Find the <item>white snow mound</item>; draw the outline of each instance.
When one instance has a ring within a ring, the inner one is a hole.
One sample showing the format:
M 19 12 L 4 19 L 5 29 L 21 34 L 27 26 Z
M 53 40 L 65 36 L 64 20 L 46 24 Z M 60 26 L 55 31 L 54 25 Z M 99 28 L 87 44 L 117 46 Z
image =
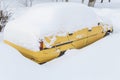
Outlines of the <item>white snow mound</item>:
M 86 27 L 91 27 L 96 26 L 99 21 L 100 23 L 100 20 L 96 14 L 88 7 L 79 3 L 43 3 L 45 4 L 40 4 L 33 7 L 28 10 L 27 13 L 23 14 L 24 15 L 15 20 L 8 23 L 5 29 L 4 36 L 4 40 L 8 40 L 26 48 L 29 49 L 36 51 L 39 51 L 39 39 L 43 39 L 45 35 L 46 36 L 59 34 L 63 34 L 68 32 L 72 32 L 80 29 Z

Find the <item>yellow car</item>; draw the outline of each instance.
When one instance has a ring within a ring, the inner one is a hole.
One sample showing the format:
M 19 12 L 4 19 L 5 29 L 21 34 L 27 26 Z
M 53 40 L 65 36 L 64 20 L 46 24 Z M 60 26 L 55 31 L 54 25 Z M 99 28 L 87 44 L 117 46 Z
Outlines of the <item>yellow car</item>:
M 44 63 L 60 56 L 63 55 L 66 50 L 73 49 L 79 49 L 96 41 L 102 38 L 112 32 L 113 32 L 113 28 L 110 25 L 97 22 L 98 21 L 93 19 L 95 19 L 97 18 L 95 14 L 94 17 L 91 17 L 92 13 L 88 14 L 89 10 L 88 11 L 89 8 L 83 5 L 81 5 L 77 3 L 53 3 L 46 6 L 46 4 L 45 4 L 38 6 L 37 7 L 38 9 L 35 12 L 33 9 L 36 8 L 36 7 L 32 7 L 32 12 L 39 14 L 39 16 L 33 15 L 34 16 L 31 22 L 33 21 L 35 24 L 29 23 L 30 21 L 26 19 L 26 23 L 25 20 L 25 18 L 31 17 L 27 15 L 26 15 L 21 18 L 20 19 L 7 24 L 7 25 L 4 32 L 4 42 L 9 45 L 15 48 L 19 51 L 26 57 L 40 64 Z M 48 29 L 50 29 L 49 26 L 57 26 L 51 29 L 51 30 L 59 26 L 59 24 L 62 28 L 64 24 L 64 27 L 63 32 L 54 34 L 55 35 L 46 35 L 41 38 L 39 36 L 40 32 L 52 33 L 47 31 L 51 31 L 46 29 L 44 31 L 42 30 L 46 25 L 48 26 Z M 74 28 L 78 27 L 76 30 L 72 31 L 66 31 L 64 36 L 63 34 L 64 30 L 67 26 L 67 29 L 66 30 Z M 94 21 L 89 24 L 96 22 L 95 23 L 95 25 L 87 25 L 91 20 L 89 19 L 91 19 Z M 81 23 L 84 23 L 84 21 L 86 26 L 82 27 L 83 28 L 79 27 L 79 26 L 82 26 Z M 43 24 L 45 20 L 45 26 L 40 26 L 43 25 Z M 60 23 L 56 23 L 56 21 L 57 19 Z M 39 20 L 35 20 L 39 18 L 41 19 Z M 64 12 L 61 13 L 62 9 Z M 37 27 L 34 25 L 38 24 Z M 44 10 L 43 12 L 38 12 L 41 11 Z M 27 13 L 30 14 L 30 11 Z M 39 28 L 39 27 L 43 27 L 43 28 Z M 62 24 L 63 24 L 62 27 L 61 24 Z M 72 12 L 74 13 L 69 13 Z M 87 16 L 84 15 L 86 14 Z M 49 25 L 46 24 L 51 24 Z M 90 26 L 91 28 L 88 27 Z M 57 18 L 56 16 L 57 14 Z M 52 21 L 53 19 L 53 23 Z M 88 23 L 87 22 L 88 21 L 89 21 Z

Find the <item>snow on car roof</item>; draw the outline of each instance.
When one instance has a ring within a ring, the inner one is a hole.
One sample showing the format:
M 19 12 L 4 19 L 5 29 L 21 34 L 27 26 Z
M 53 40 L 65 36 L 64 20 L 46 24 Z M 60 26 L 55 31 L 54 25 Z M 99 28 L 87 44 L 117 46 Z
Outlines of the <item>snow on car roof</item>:
M 26 31 L 30 30 L 28 31 L 34 32 L 32 31 L 38 32 L 39 36 L 41 36 L 47 34 L 58 32 L 65 32 L 63 31 L 69 32 L 77 30 L 84 27 L 89 27 L 97 25 L 97 24 L 99 21 L 99 20 L 95 13 L 88 7 L 79 3 L 45 3 L 43 4 L 37 5 L 33 7 L 29 10 L 28 11 L 28 12 L 16 20 L 16 21 L 12 23 L 14 25 L 10 25 L 11 26 L 21 29 L 25 28 L 23 29 Z M 8 25 L 9 26 L 9 23 Z

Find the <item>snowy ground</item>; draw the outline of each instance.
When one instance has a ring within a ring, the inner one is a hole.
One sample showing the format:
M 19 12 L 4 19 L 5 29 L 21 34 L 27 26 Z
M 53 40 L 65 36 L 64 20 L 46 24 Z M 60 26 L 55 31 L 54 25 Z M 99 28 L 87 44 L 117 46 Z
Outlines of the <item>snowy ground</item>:
M 118 8 L 114 8 L 114 9 L 110 7 L 111 8 L 99 8 L 101 9 L 96 8 L 94 9 L 97 14 L 101 16 L 104 16 L 108 18 L 112 21 L 114 28 L 114 33 L 84 48 L 77 50 L 76 49 L 67 51 L 65 55 L 59 58 L 53 60 L 43 65 L 39 65 L 35 63 L 30 60 L 23 57 L 18 51 L 7 45 L 2 42 L 1 42 L 3 38 L 3 33 L 0 33 L 0 64 L 0 80 L 41 80 L 39 79 L 46 80 L 81 80 L 79 79 L 86 80 L 120 80 L 120 52 L 119 47 L 120 47 L 119 43 L 120 39 L 120 15 L 120 9 Z M 96 5 L 96 7 L 100 7 L 98 6 Z M 114 6 L 114 4 L 111 5 Z
M 0 32 L 0 42 L 3 41 L 3 32 Z

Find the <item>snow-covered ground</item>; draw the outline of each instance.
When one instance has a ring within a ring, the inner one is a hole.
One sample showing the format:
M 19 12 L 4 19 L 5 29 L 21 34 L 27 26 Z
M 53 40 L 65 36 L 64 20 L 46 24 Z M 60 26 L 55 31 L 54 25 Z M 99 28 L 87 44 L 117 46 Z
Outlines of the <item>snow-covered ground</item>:
M 0 42 L 3 41 L 3 32 L 0 32 Z
M 76 50 L 77 49 L 70 50 L 66 52 L 66 54 L 61 57 L 58 58 L 46 63 L 47 64 L 41 65 L 39 65 L 28 59 L 22 56 L 18 51 L 11 47 L 7 45 L 2 42 L 3 38 L 3 33 L 0 33 L 0 76 L 0 80 L 42 80 L 40 79 L 47 80 L 81 80 L 79 79 L 86 80 L 120 80 L 120 52 L 119 47 L 120 47 L 119 43 L 120 39 L 120 21 L 119 23 L 120 15 L 120 10 L 119 6 L 116 8 L 112 8 L 113 5 L 114 6 L 116 6 L 116 4 L 112 4 L 111 2 L 111 7 L 107 8 L 99 8 L 101 9 L 96 8 L 92 9 L 100 16 L 105 17 L 112 21 L 112 23 L 114 27 L 114 33 L 84 48 Z M 103 4 L 104 7 L 109 6 L 109 4 L 105 5 Z M 99 7 L 100 3 L 99 6 L 97 3 L 96 7 Z

